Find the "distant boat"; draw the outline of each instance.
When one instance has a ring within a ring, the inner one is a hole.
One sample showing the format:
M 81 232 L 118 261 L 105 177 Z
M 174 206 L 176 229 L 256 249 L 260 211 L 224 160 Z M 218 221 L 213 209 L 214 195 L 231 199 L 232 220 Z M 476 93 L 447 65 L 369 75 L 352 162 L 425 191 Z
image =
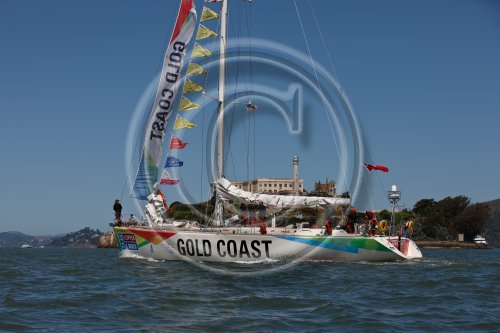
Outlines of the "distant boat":
M 476 235 L 473 240 L 475 244 L 483 245 L 486 246 L 488 244 L 486 240 L 483 236 L 479 235 Z
M 23 248 L 32 248 L 32 246 L 28 244 L 24 244 L 20 247 Z

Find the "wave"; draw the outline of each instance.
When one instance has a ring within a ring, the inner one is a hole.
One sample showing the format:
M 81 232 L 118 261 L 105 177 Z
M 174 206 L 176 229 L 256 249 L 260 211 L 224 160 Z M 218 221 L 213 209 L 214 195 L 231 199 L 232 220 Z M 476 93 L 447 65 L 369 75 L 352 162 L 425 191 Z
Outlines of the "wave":
M 236 261 L 233 263 L 240 264 L 252 265 L 255 264 L 269 264 L 278 262 L 280 261 L 276 259 L 266 258 L 265 259 L 248 261 Z
M 135 253 L 131 253 L 127 251 L 120 254 L 120 258 L 136 259 L 141 260 L 145 260 L 151 262 L 163 262 L 166 260 L 160 260 L 148 257 L 145 257 L 141 255 Z

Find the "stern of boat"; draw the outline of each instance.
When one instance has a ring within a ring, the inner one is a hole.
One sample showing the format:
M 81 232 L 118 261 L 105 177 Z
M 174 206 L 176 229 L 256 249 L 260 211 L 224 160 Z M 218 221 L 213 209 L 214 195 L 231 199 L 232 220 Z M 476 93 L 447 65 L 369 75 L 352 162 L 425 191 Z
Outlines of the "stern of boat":
M 377 241 L 385 246 L 393 252 L 399 256 L 404 259 L 411 259 L 422 258 L 422 254 L 420 250 L 416 244 L 413 240 L 405 237 L 377 237 Z

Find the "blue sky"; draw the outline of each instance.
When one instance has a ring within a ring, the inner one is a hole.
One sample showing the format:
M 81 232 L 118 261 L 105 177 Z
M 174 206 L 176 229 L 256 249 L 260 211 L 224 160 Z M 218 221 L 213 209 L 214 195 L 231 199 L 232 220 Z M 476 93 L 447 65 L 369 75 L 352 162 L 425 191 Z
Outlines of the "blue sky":
M 112 219 L 112 200 L 121 197 L 126 174 L 125 146 L 130 123 L 140 99 L 160 68 L 165 45 L 170 36 L 178 5 L 177 1 L 4 1 L 0 1 L 0 154 L 2 163 L 0 177 L 0 231 L 16 230 L 32 234 L 52 234 L 71 231 L 87 226 L 104 230 Z M 372 162 L 387 165 L 391 173 L 376 176 L 370 191 L 376 208 L 385 207 L 385 190 L 396 183 L 403 192 L 403 202 L 408 208 L 421 198 L 439 199 L 451 195 L 467 195 L 475 202 L 491 200 L 500 197 L 499 157 L 500 89 L 500 4 L 495 1 L 367 1 L 327 1 L 311 0 L 337 74 L 363 128 Z M 317 179 L 336 178 L 337 171 L 323 166 L 330 163 L 331 138 L 324 137 L 321 120 L 310 120 L 314 135 L 306 146 L 292 138 L 277 118 L 266 114 L 262 106 L 253 123 L 259 131 L 255 143 L 257 147 L 264 144 L 267 148 L 258 151 L 254 170 L 251 148 L 249 164 L 244 153 L 244 120 L 231 145 L 243 144 L 242 154 L 235 153 L 239 179 L 246 175 L 287 177 L 291 175 L 290 159 L 296 151 L 301 155 L 301 175 L 310 189 Z M 251 36 L 278 42 L 307 55 L 306 47 L 293 2 L 253 0 Z M 189 151 L 183 152 L 186 168 L 182 176 L 195 194 L 200 192 L 200 162 L 190 156 L 201 156 L 201 133 L 185 132 L 183 138 L 190 142 Z M 328 70 L 329 64 L 307 2 L 298 2 L 313 57 Z M 133 210 L 133 202 L 124 195 L 124 212 Z M 229 6 L 233 13 L 242 3 L 232 1 Z M 177 195 L 173 192 L 166 195 L 173 201 Z M 232 14 L 232 27 L 238 26 Z M 196 1 L 199 13 L 202 4 Z

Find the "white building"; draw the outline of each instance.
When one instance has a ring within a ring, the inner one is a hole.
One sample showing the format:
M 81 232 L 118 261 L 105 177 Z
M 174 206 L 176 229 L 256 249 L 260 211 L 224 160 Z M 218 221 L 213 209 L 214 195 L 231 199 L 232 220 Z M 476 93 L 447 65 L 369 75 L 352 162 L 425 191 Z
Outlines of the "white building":
M 294 180 L 290 178 L 259 178 L 257 179 L 243 182 L 239 181 L 233 181 L 232 184 L 243 190 L 256 193 L 273 193 L 291 194 L 294 192 L 293 188 Z M 304 183 L 302 179 L 297 179 L 299 195 L 304 192 Z
M 299 195 L 305 192 L 303 180 L 299 178 L 299 174 L 298 169 L 299 159 L 296 154 L 292 160 L 293 164 L 293 178 L 262 178 L 246 181 L 233 181 L 232 184 L 243 190 L 256 193 L 260 193 L 275 194 L 279 193 L 284 194 L 294 194 Z

